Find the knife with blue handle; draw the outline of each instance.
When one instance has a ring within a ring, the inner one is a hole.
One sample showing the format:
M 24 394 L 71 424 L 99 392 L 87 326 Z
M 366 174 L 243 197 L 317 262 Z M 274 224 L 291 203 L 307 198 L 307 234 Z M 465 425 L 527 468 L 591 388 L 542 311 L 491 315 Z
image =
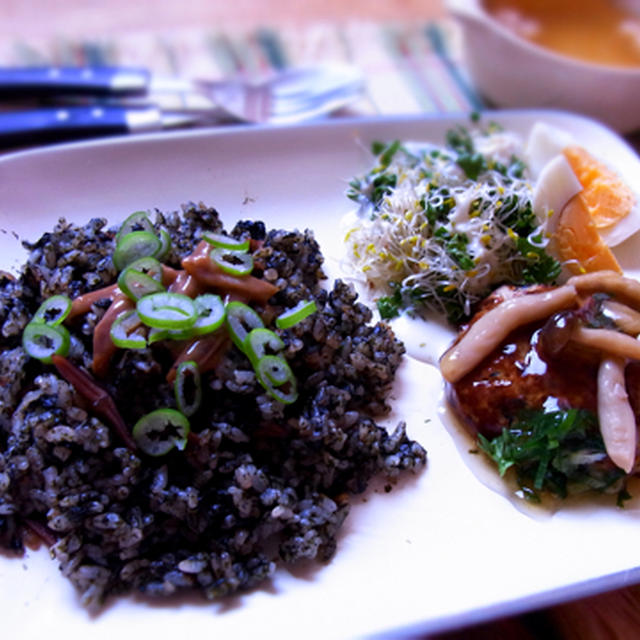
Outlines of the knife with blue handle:
M 0 147 L 22 146 L 36 143 L 57 142 L 84 138 L 159 130 L 170 127 L 186 126 L 195 123 L 194 118 L 183 114 L 172 114 L 162 113 L 158 108 L 131 108 L 115 106 L 93 106 L 52 107 L 31 109 L 22 111 L 8 111 L 0 112 Z
M 131 67 L 0 67 L 0 99 L 15 99 L 27 97 L 34 97 L 38 98 L 65 95 L 121 96 L 145 94 L 149 89 L 151 82 L 151 73 L 146 69 Z

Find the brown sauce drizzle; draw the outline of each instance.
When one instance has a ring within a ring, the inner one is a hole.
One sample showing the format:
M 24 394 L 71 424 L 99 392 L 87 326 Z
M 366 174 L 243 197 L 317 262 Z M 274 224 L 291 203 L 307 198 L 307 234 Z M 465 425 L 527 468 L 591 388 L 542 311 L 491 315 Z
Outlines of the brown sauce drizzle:
M 83 315 L 89 312 L 92 305 L 100 301 L 100 300 L 109 299 L 113 300 L 114 297 L 119 290 L 117 284 L 113 284 L 81 295 L 75 298 L 72 302 L 71 309 L 66 319 L 72 319 L 79 315 Z
M 168 382 L 174 382 L 178 368 L 181 363 L 189 361 L 195 361 L 198 365 L 198 369 L 202 373 L 215 369 L 219 362 L 223 354 L 229 346 L 229 339 L 225 332 L 214 332 L 214 333 L 195 338 L 188 342 L 182 350 L 177 356 L 166 378 Z
M 249 300 L 263 304 L 278 291 L 278 287 L 266 281 L 250 275 L 246 276 L 234 276 L 223 271 L 210 258 L 211 245 L 203 240 L 196 247 L 193 253 L 183 259 L 182 264 L 183 268 L 199 282 L 221 293 L 239 294 Z
M 182 270 L 162 265 L 162 282 L 169 292 L 182 294 L 192 298 L 212 290 L 230 300 L 239 300 L 246 303 L 253 301 L 263 305 L 278 291 L 278 286 L 254 276 L 234 276 L 223 271 L 210 258 L 211 244 L 202 239 L 190 255 L 182 259 Z M 135 303 L 118 288 L 117 283 L 82 295 L 73 300 L 68 318 L 72 319 L 89 312 L 93 304 L 106 299 L 111 300 L 111 304 L 95 328 L 93 339 L 93 354 L 92 371 L 98 377 L 104 377 L 108 372 L 110 362 L 118 348 L 114 345 L 110 335 L 112 324 L 124 313 L 136 307 Z M 202 370 L 211 370 L 216 366 L 222 353 L 229 343 L 226 335 L 203 336 L 191 340 L 179 354 L 167 377 L 168 381 L 174 379 L 177 366 L 185 360 L 196 360 Z M 251 249 L 260 248 L 262 241 L 252 241 Z
M 169 292 L 185 295 L 189 297 L 194 298 L 203 293 L 207 290 L 206 286 L 186 271 L 178 271 L 175 280 L 167 287 Z
M 116 293 L 112 299 L 112 303 L 94 329 L 93 344 L 93 356 L 92 369 L 95 375 L 99 377 L 104 377 L 107 373 L 111 359 L 118 349 L 111 339 L 110 331 L 113 324 L 117 318 L 127 311 L 135 308 L 134 302 L 127 296 L 118 289 L 116 289 Z

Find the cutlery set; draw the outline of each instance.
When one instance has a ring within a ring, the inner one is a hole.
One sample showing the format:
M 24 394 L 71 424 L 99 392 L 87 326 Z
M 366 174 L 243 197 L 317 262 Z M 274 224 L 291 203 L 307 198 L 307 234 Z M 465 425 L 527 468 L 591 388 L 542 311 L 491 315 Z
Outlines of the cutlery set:
M 46 67 L 0 68 L 0 147 L 7 147 L 91 137 L 236 122 L 285 125 L 321 117 L 346 106 L 361 95 L 364 85 L 362 73 L 353 67 L 336 65 L 317 66 L 285 69 L 258 80 L 240 78 L 218 81 L 196 80 L 174 77 L 158 77 L 145 69 L 129 67 Z

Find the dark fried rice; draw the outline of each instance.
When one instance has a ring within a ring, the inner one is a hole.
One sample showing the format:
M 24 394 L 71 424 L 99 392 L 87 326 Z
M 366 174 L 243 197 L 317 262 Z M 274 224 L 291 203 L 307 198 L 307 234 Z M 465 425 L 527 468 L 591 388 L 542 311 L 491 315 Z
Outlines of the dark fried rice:
M 231 347 L 214 373 L 203 376 L 204 401 L 190 423 L 199 445 L 155 458 L 127 449 L 106 423 L 90 413 L 84 400 L 53 368 L 27 356 L 21 344 L 22 331 L 43 299 L 60 292 L 72 297 L 114 283 L 117 275 L 112 260 L 115 231 L 96 218 L 82 227 L 60 220 L 55 229 L 32 244 L 25 244 L 30 256 L 18 278 L 0 272 L 0 546 L 20 553 L 33 530 L 48 541 L 63 574 L 73 582 L 85 607 L 98 608 L 107 595 L 137 590 L 149 595 L 169 595 L 181 590 L 200 590 L 209 599 L 250 588 L 274 573 L 276 562 L 292 563 L 305 558 L 328 560 L 336 550 L 336 537 L 349 509 L 349 496 L 363 491 L 376 473 L 395 478 L 402 470 L 417 470 L 425 464 L 425 449 L 407 437 L 403 422 L 391 433 L 373 421 L 390 411 L 386 400 L 404 349 L 385 324 L 371 324 L 371 310 L 357 302 L 353 289 L 339 280 L 329 291 L 322 288 L 322 256 L 311 232 L 267 230 L 261 222 L 239 222 L 230 234 L 250 233 L 253 239 L 265 241 L 255 256 L 262 277 L 280 287 L 278 292 L 260 312 L 268 327 L 275 316 L 304 299 L 315 299 L 318 312 L 280 334 L 286 346 L 284 354 L 299 382 L 299 400 L 286 406 L 268 396 L 257 382 L 251 365 L 241 352 Z M 170 362 L 158 344 L 142 350 L 118 350 L 105 385 L 129 426 L 153 408 L 175 406 L 173 386 L 164 379 Z M 155 213 L 155 228 L 169 231 L 173 244 L 167 264 L 179 268 L 181 258 L 191 252 L 205 230 L 221 231 L 222 225 L 215 209 L 189 204 L 179 213 Z M 90 371 L 93 329 L 109 304 L 105 299 L 71 325 L 71 348 L 67 360 Z

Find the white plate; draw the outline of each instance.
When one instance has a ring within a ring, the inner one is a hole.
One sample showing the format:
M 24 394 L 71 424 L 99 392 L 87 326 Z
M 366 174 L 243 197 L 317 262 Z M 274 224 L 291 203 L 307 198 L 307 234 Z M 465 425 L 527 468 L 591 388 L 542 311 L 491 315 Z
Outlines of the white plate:
M 23 560 L 0 557 L 2 634 L 25 638 L 43 637 L 111 639 L 130 630 L 156 640 L 190 637 L 247 637 L 252 633 L 281 638 L 348 637 L 376 634 L 442 630 L 640 581 L 640 501 L 635 500 L 623 511 L 603 501 L 559 511 L 551 518 L 535 519 L 517 510 L 508 500 L 487 488 L 469 470 L 437 415 L 441 386 L 437 370 L 406 358 L 394 393 L 396 413 L 386 422 L 407 421 L 410 434 L 428 449 L 428 469 L 387 495 L 383 492 L 356 497 L 335 557 L 329 564 L 282 571 L 266 587 L 221 603 L 187 600 L 160 606 L 129 598 L 116 600 L 94 619 L 81 609 L 73 591 L 44 551 L 28 553 Z M 34 240 L 61 216 L 80 222 L 99 215 L 117 222 L 134 210 L 150 208 L 174 209 L 188 200 L 200 200 L 218 208 L 227 223 L 246 217 L 266 220 L 270 226 L 313 228 L 327 258 L 330 273 L 337 274 L 342 250 L 338 221 L 352 206 L 344 195 L 348 180 L 369 167 L 368 144 L 373 140 L 411 139 L 443 142 L 445 130 L 459 122 L 453 119 L 406 118 L 344 121 L 283 129 L 229 129 L 142 137 L 59 147 L 0 158 L 0 258 L 2 268 L 15 267 L 26 257 L 13 233 Z M 539 119 L 568 130 L 582 143 L 619 168 L 630 183 L 640 189 L 640 162 L 620 138 L 593 122 L 567 114 L 529 111 L 497 113 L 491 116 L 507 128 L 524 133 Z M 640 266 L 636 248 L 628 243 L 619 250 L 625 268 Z

